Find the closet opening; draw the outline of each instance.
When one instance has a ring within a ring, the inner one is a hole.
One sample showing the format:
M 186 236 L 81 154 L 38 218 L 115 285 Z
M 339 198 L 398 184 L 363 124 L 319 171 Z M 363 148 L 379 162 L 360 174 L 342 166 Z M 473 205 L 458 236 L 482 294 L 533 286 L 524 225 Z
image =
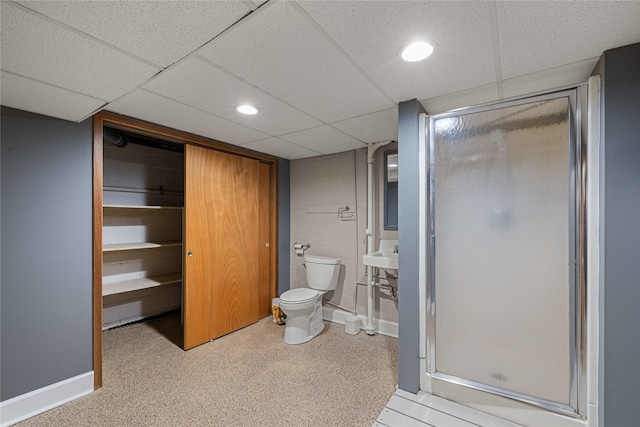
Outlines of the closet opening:
M 160 315 L 181 310 L 183 272 L 182 265 L 184 190 L 184 145 L 174 143 L 105 126 L 103 150 L 103 279 L 102 283 L 103 305 L 103 316 L 102 329 L 107 330 Z M 173 337 L 177 345 L 182 346 L 181 337 Z
M 277 158 L 220 142 L 110 113 L 101 112 L 94 116 L 93 288 L 94 388 L 102 387 L 102 331 L 166 315 L 163 324 L 169 328 L 159 332 L 176 345 L 187 350 L 249 325 L 270 314 L 271 298 L 276 296 L 277 270 Z

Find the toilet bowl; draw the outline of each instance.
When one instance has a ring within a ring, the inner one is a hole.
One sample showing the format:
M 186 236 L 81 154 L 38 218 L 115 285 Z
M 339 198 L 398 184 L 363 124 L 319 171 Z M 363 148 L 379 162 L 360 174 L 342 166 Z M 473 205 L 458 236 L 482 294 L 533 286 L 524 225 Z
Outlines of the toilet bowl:
M 288 344 L 300 344 L 315 338 L 324 328 L 324 323 L 322 317 L 322 299 L 325 292 L 336 289 L 340 266 L 340 259 L 320 256 L 308 255 L 304 257 L 305 271 L 308 287 L 291 289 L 280 295 L 280 309 L 287 315 L 284 334 L 284 342 Z

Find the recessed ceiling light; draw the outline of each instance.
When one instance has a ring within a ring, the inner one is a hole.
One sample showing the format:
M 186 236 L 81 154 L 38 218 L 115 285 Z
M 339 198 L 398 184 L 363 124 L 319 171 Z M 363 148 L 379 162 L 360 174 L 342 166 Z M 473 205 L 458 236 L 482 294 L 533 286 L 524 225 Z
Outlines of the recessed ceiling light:
M 425 59 L 432 54 L 433 50 L 433 44 L 425 41 L 419 41 L 410 44 L 403 49 L 401 55 L 402 59 L 408 62 L 415 62 L 420 61 Z
M 237 111 L 243 114 L 252 115 L 257 114 L 259 110 L 257 107 L 251 105 L 245 104 L 244 105 L 240 105 L 236 107 Z

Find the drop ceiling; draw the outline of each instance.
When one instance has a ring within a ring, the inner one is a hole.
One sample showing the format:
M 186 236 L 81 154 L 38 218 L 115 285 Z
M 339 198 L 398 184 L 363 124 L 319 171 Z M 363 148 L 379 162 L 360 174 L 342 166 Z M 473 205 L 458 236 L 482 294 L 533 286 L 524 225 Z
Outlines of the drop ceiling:
M 0 86 L 2 105 L 72 121 L 81 121 L 103 109 L 293 160 L 363 147 L 369 142 L 397 139 L 397 103 L 417 97 L 431 114 L 467 106 L 585 81 L 604 50 L 640 42 L 640 2 L 558 1 L 469 1 L 297 1 L 1 1 Z M 435 53 L 425 61 L 410 64 L 399 59 L 399 49 L 417 38 L 435 41 Z M 259 114 L 250 117 L 239 114 L 234 107 L 247 102 L 260 108 Z

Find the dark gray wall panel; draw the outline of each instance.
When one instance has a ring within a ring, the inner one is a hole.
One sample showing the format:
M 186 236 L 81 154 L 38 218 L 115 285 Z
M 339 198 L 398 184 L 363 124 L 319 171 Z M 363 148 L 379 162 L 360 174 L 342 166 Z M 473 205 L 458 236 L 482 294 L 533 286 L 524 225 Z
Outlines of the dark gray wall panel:
M 290 229 L 290 161 L 285 159 L 279 159 L 279 173 L 278 214 L 279 214 L 278 227 L 278 296 L 290 288 Z
M 419 114 L 427 112 L 416 99 L 399 103 L 398 110 L 398 132 L 399 210 L 398 221 L 399 271 L 401 271 L 401 281 L 398 304 L 399 329 L 398 350 L 398 387 L 403 390 L 414 393 L 418 392 L 420 375 L 419 368 L 419 315 L 418 260 L 418 201 L 419 195 L 418 174 Z
M 604 52 L 604 76 L 605 80 L 604 101 L 604 153 L 605 171 L 604 184 L 604 281 L 602 289 L 604 302 L 603 336 L 600 341 L 604 352 L 604 377 L 603 403 L 604 418 L 599 424 L 609 427 L 622 427 L 638 425 L 638 403 L 640 399 L 640 185 L 640 43 Z
M 2 112 L 1 181 L 1 255 L 1 401 L 5 400 L 92 370 L 92 124 L 90 119 L 79 124 L 4 108 Z
M 601 290 L 598 295 L 598 311 L 597 315 L 600 320 L 598 323 L 598 335 L 599 339 L 598 346 L 598 376 L 597 381 L 600 386 L 598 389 L 598 402 L 604 402 L 604 371 L 604 305 L 604 292 Z M 601 80 L 600 105 L 600 135 L 601 141 L 604 141 L 604 99 L 603 95 L 604 81 L 604 55 L 602 55 L 591 74 L 593 76 L 600 76 Z M 604 282 L 604 260 L 604 238 L 602 232 L 598 239 L 598 244 L 601 248 L 598 262 L 600 267 L 598 279 L 601 287 Z M 601 192 L 603 192 L 605 171 L 604 164 L 604 144 L 600 143 L 599 152 L 600 159 L 598 184 Z M 604 197 L 600 197 L 599 204 L 600 216 L 598 225 L 600 230 L 604 230 Z M 598 406 L 598 419 L 601 426 L 604 421 L 604 403 Z

